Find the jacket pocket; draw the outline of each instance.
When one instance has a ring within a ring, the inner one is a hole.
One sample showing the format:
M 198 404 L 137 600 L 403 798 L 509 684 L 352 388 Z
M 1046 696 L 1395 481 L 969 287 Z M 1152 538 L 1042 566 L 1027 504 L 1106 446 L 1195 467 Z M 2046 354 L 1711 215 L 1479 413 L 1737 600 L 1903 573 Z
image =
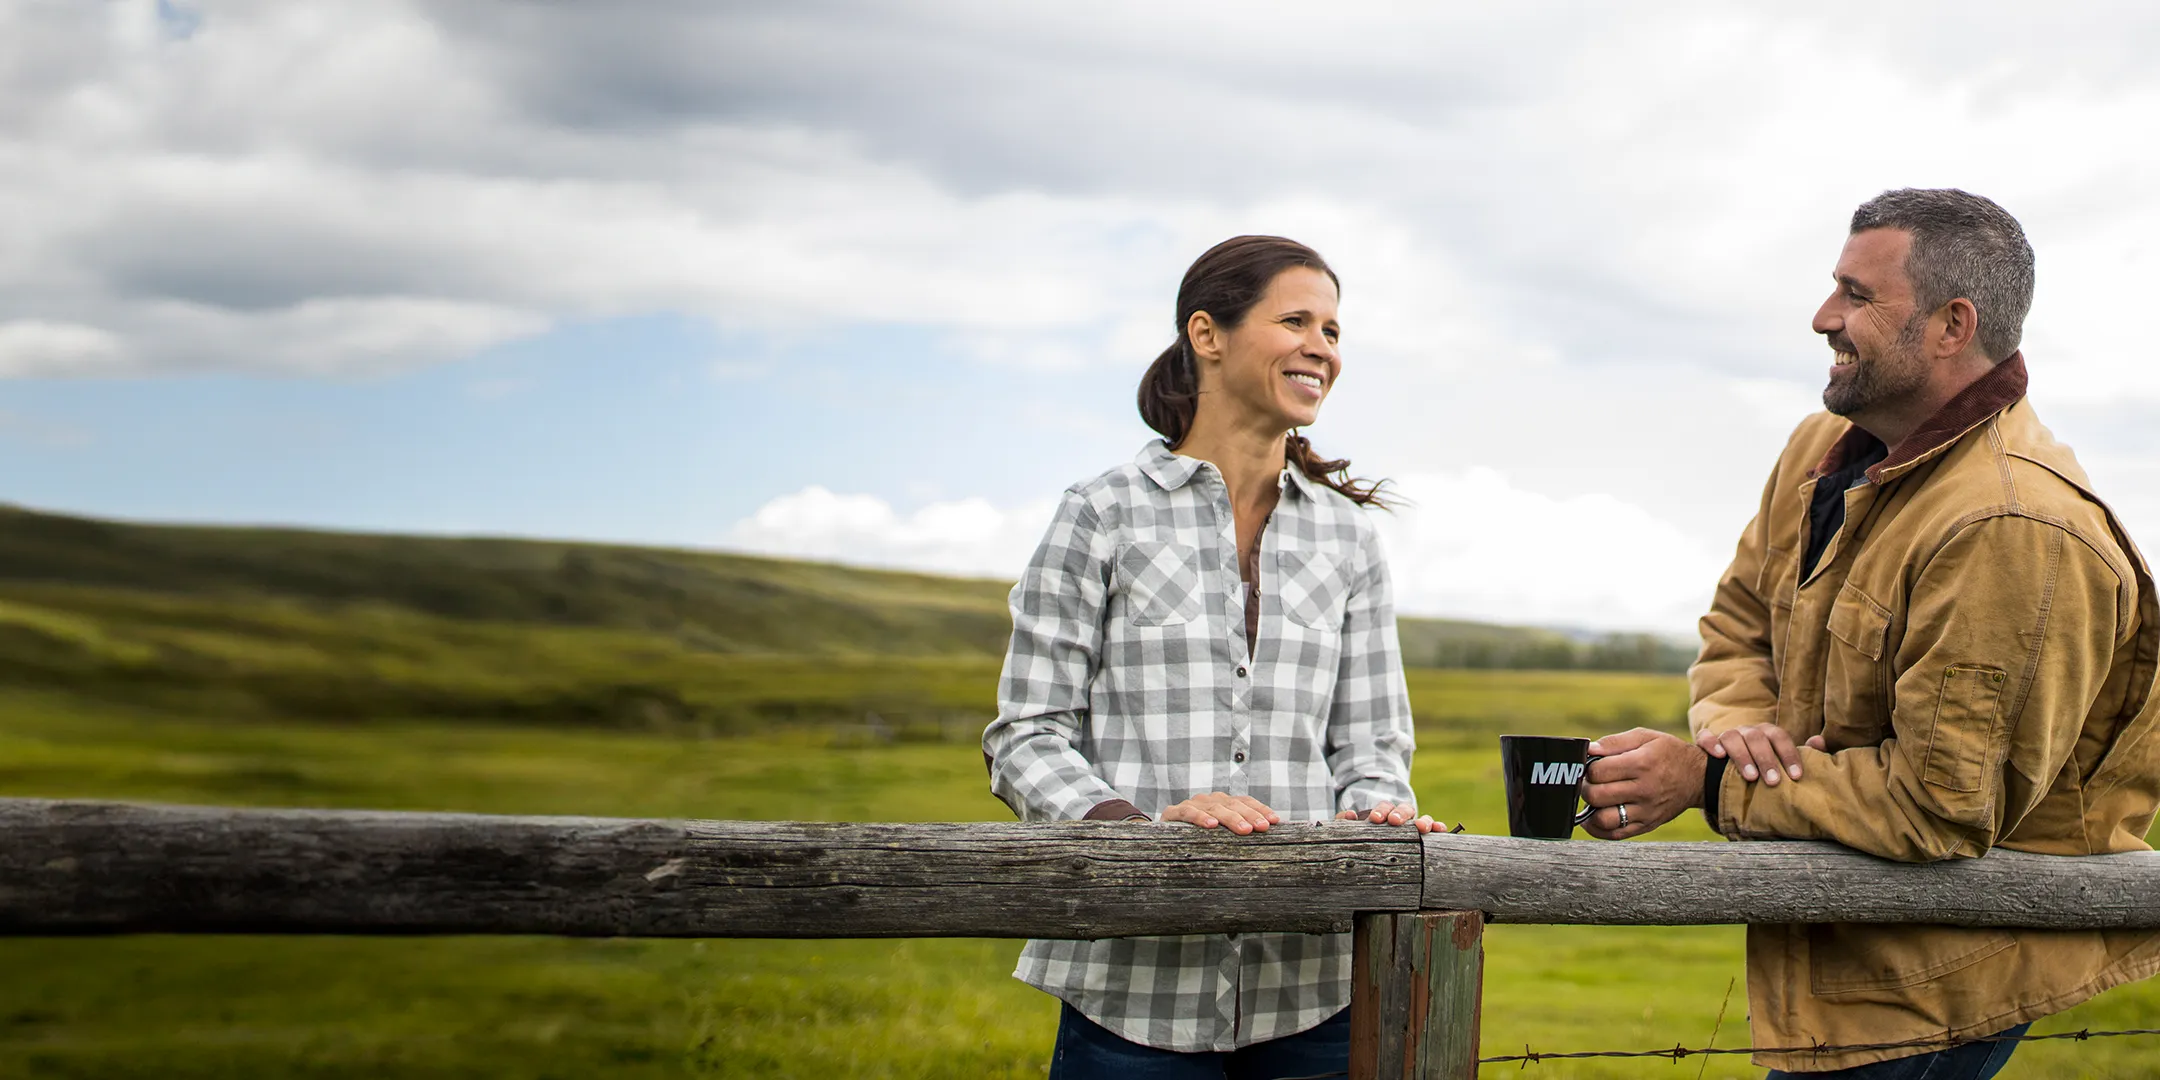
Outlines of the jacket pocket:
M 1985 666 L 1959 664 L 1945 669 L 1922 769 L 1923 784 L 1947 791 L 1967 793 L 1981 790 L 1990 767 L 1996 726 L 2000 715 L 2000 699 L 2008 678 L 2002 670 Z
M 1194 548 L 1162 541 L 1135 541 L 1124 545 L 1115 558 L 1116 573 L 1125 596 L 1127 620 L 1135 626 L 1162 626 L 1183 624 L 1200 615 L 1202 606 L 1201 582 Z
M 1843 924 L 1815 924 L 1807 927 L 1811 992 L 1821 997 L 1901 989 L 1933 980 L 1970 966 L 2017 944 L 2014 935 L 2004 930 L 1930 926 Z
M 1339 631 L 1343 622 L 1349 586 L 1340 572 L 1337 559 L 1319 553 L 1282 551 L 1277 553 L 1275 592 L 1287 616 L 1301 625 L 1315 629 Z
M 1891 619 L 1890 613 L 1856 587 L 1848 583 L 1841 588 L 1832 606 L 1827 627 L 1832 636 L 1872 661 L 1880 662 L 1884 656 L 1886 638 Z
M 1843 584 L 1830 606 L 1826 625 L 1831 638 L 1823 659 L 1821 694 L 1824 725 L 1822 732 L 1832 750 L 1877 743 L 1890 733 L 1893 707 L 1893 677 L 1886 659 L 1892 614 L 1850 582 Z

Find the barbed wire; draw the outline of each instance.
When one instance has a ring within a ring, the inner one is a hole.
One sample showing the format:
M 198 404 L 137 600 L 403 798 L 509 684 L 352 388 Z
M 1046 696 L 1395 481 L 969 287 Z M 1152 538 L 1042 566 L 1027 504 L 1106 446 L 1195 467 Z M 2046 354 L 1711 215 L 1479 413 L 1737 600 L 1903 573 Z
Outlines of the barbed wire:
M 1821 1054 L 1899 1049 L 1925 1050 L 1950 1048 L 1975 1043 L 2028 1042 L 2059 1040 L 2083 1041 L 2107 1037 L 2160 1035 L 2160 1028 L 2119 1029 L 2095 1031 L 2088 1028 L 2076 1031 L 2012 1036 L 2000 1035 L 1960 1038 L 1944 1036 L 1900 1041 L 1856 1044 L 1833 1044 L 1817 1042 L 1799 1046 L 1720 1048 L 1712 1046 L 1689 1048 L 1676 1044 L 1672 1048 L 1649 1050 L 1612 1050 L 1553 1052 L 1537 1052 L 1526 1046 L 1523 1054 L 1479 1058 L 1479 1065 L 1520 1062 L 1523 1067 L 1545 1061 L 1596 1058 L 1665 1058 L 1676 1062 L 1690 1056 L 1768 1053 L 1795 1054 Z

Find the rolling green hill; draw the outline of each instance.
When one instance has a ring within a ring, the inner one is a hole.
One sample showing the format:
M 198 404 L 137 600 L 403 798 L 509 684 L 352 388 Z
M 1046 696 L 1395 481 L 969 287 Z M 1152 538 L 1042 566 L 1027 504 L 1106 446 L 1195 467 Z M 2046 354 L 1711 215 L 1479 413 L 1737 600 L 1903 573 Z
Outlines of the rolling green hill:
M 702 651 L 934 656 L 979 655 L 1001 651 L 1009 632 L 1003 583 L 690 551 L 521 540 L 434 538 L 271 529 L 126 524 L 0 508 L 0 584 L 40 583 L 242 604 L 270 598 L 324 612 L 359 606 L 468 621 L 617 630 L 658 635 Z
M 13 686 L 191 715 L 339 720 L 415 717 L 725 733 L 799 722 L 848 722 L 937 731 L 980 725 L 1009 630 L 1003 583 L 703 552 L 524 540 L 430 538 L 269 529 L 148 525 L 85 519 L 0 507 L 0 679 Z M 1420 667 L 1671 669 L 1671 647 L 1651 638 L 1610 648 L 1542 630 L 1409 618 L 1402 625 L 1406 662 Z

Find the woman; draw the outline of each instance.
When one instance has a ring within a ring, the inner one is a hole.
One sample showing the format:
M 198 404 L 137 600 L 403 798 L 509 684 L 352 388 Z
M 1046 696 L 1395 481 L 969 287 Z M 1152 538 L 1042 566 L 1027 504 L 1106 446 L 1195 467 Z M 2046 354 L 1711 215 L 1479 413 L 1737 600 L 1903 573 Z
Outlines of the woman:
M 1339 374 L 1338 279 L 1314 250 L 1280 237 L 1242 236 L 1215 246 L 1188 269 L 1178 295 L 1179 339 L 1148 368 L 1138 392 L 1141 415 L 1164 438 L 1146 444 L 1135 462 L 1068 489 L 1042 545 L 1010 598 L 1015 628 L 1000 687 L 1000 714 L 983 735 L 994 791 L 1025 820 L 1150 819 L 1249 834 L 1286 822 L 1354 818 L 1431 830 L 1431 818 L 1416 815 L 1408 779 L 1413 736 L 1385 565 L 1365 508 L 1378 502 L 1377 485 L 1349 479 L 1347 461 L 1322 459 L 1296 430 L 1313 422 Z M 1350 936 L 1280 933 L 1029 942 L 1014 975 L 1065 1002 L 1050 1076 L 1304 1076 L 1347 1068 Z

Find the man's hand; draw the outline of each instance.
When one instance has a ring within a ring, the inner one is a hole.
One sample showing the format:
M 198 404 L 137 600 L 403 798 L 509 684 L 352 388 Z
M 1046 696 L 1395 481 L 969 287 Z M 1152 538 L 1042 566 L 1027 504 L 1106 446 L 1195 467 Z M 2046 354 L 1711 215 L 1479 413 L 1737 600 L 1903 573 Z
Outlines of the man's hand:
M 1191 797 L 1164 810 L 1160 818 L 1163 822 L 1185 822 L 1207 829 L 1226 827 L 1238 835 L 1267 831 L 1270 826 L 1280 822 L 1279 815 L 1261 802 L 1248 796 L 1232 796 L 1220 791 Z
M 1717 733 L 1705 732 L 1697 738 L 1695 744 L 1712 756 L 1729 759 L 1729 768 L 1737 768 L 1744 780 L 1751 782 L 1760 780 L 1768 786 L 1776 786 L 1785 777 L 1798 782 L 1802 777 L 1801 758 L 1789 733 L 1775 723 L 1763 723 Z M 1808 739 L 1804 745 L 1817 750 L 1827 749 L 1822 735 L 1816 735 Z
M 1432 817 L 1425 815 L 1411 816 L 1415 808 L 1382 802 L 1364 814 L 1347 810 L 1336 815 L 1336 820 L 1367 820 L 1375 824 L 1414 825 L 1419 833 L 1429 833 L 1436 827 Z
M 1589 752 L 1603 757 L 1590 765 L 1585 777 L 1585 801 L 1597 809 L 1584 824 L 1584 830 L 1601 839 L 1619 840 L 1647 833 L 1702 802 L 1706 751 L 1678 737 L 1651 729 L 1640 727 L 1591 742 Z M 1626 806 L 1626 825 L 1622 825 L 1619 807 Z

